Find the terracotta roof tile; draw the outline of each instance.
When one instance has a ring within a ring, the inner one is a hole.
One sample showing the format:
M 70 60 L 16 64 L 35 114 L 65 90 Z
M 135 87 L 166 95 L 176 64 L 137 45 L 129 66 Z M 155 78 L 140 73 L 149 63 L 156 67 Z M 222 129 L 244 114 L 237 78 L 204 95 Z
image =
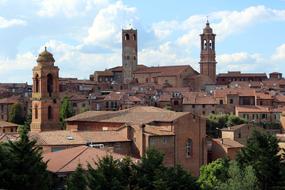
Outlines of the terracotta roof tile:
M 66 121 L 93 121 L 104 122 L 125 123 L 132 123 L 139 124 L 148 123 L 154 121 L 159 121 L 170 122 L 184 115 L 188 114 L 188 112 L 175 112 L 159 108 L 146 106 L 138 106 L 127 109 L 118 111 L 91 111 L 82 113 L 70 118 L 66 119 Z
M 245 146 L 243 145 L 238 142 L 228 138 L 220 138 L 218 139 L 212 139 L 212 141 L 224 147 L 225 148 L 241 148 Z
M 78 147 L 66 149 L 61 151 L 48 153 L 43 155 L 43 159 L 44 161 L 48 161 L 47 165 L 47 169 L 52 172 L 55 173 L 67 173 L 75 171 L 78 165 L 81 164 L 83 168 L 83 169 L 87 169 L 90 163 L 91 167 L 95 168 L 97 167 L 95 163 L 99 161 L 99 159 L 101 159 L 106 156 L 109 155 L 113 156 L 113 158 L 117 160 L 122 159 L 126 156 L 120 154 L 108 152 L 108 151 L 96 148 L 93 148 L 85 146 L 78 146 Z M 134 161 L 138 160 L 134 158 L 130 158 Z

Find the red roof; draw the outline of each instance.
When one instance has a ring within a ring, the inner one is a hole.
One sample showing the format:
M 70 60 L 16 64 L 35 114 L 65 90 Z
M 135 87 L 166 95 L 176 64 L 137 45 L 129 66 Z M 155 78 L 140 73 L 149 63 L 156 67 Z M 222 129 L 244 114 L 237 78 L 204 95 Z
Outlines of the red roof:
M 91 166 L 91 167 L 95 168 L 97 167 L 95 163 L 97 162 L 104 157 L 110 155 L 117 160 L 122 159 L 126 156 L 120 154 L 109 152 L 106 150 L 96 148 L 92 148 L 87 146 L 77 146 L 79 147 L 71 148 L 67 149 L 56 152 L 51 152 L 43 155 L 43 159 L 44 161 L 48 161 L 47 165 L 47 169 L 52 172 L 55 173 L 65 173 L 74 172 L 80 163 L 84 170 L 88 168 L 88 162 Z M 138 159 L 132 158 L 132 160 L 136 161 Z

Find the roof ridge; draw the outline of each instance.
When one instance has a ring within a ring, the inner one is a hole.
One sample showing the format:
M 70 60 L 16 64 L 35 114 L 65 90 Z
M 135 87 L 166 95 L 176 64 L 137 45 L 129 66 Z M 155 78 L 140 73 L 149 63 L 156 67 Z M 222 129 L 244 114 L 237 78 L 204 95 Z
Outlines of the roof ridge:
M 60 168 L 56 171 L 58 172 L 65 167 L 74 160 L 78 157 L 84 152 L 88 149 L 88 146 L 87 146 L 74 157 L 64 165 Z

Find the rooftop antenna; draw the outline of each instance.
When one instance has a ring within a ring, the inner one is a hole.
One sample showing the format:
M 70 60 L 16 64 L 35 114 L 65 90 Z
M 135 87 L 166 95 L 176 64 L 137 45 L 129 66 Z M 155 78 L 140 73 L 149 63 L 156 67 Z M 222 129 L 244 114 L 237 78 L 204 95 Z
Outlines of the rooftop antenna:
M 206 23 L 209 24 L 209 16 L 207 14 L 206 18 L 206 20 L 207 18 Z

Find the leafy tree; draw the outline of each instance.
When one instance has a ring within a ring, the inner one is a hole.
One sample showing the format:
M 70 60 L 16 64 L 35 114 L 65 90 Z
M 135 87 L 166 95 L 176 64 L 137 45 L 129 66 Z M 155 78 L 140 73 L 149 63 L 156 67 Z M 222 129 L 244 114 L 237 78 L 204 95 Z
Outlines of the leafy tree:
M 74 173 L 73 173 L 68 177 L 67 184 L 67 190 L 86 190 L 87 188 L 87 181 L 86 177 L 85 172 L 80 164 L 79 164 L 77 168 Z
M 234 115 L 222 114 L 210 114 L 207 119 L 206 128 L 207 126 L 207 134 L 211 136 L 216 138 L 219 136 L 219 132 L 218 129 L 222 129 L 223 128 L 232 126 L 242 124 L 248 122 L 242 118 L 239 117 Z
M 65 119 L 70 117 L 74 115 L 74 111 L 71 105 L 70 101 L 68 97 L 64 97 L 60 107 L 60 121 L 63 129 L 64 127 L 65 129 Z
M 217 188 L 217 189 L 222 190 L 257 190 L 257 179 L 256 177 L 253 169 L 252 166 L 248 166 L 243 170 L 239 167 L 237 162 L 235 161 L 231 161 L 229 165 L 228 173 L 228 177 L 229 177 L 225 182 L 221 182 Z
M 28 137 L 28 132 L 27 128 L 23 126 L 20 132 L 20 140 L 15 142 L 9 142 L 6 146 L 8 153 L 7 155 L 9 160 L 8 164 L 1 167 L 5 169 L 4 170 L 8 171 L 5 179 L 6 183 L 0 184 L 1 188 L 12 190 L 25 190 L 27 189 L 32 190 L 36 190 L 40 189 L 42 190 L 49 189 L 51 183 L 50 179 L 49 174 L 46 169 L 47 169 L 47 164 L 42 161 L 41 148 L 35 146 L 36 142 L 34 141 L 30 141 Z
M 164 173 L 166 168 L 165 168 L 163 164 L 163 154 L 160 152 L 154 149 L 148 149 L 141 159 L 141 163 L 138 164 L 137 169 L 138 175 L 137 173 L 138 184 L 138 188 L 140 189 L 151 190 L 155 188 L 155 181 L 157 180 L 157 176 L 160 176 L 163 171 Z
M 12 105 L 10 110 L 9 113 L 9 122 L 15 123 L 18 124 L 24 124 L 24 120 L 25 120 L 23 116 L 24 114 L 23 115 L 23 111 L 22 107 L 20 103 L 16 103 Z
M 156 176 L 156 180 L 154 182 L 154 186 L 156 190 L 198 190 L 199 188 L 198 184 L 196 182 L 195 178 L 188 172 L 184 170 L 181 166 L 177 165 L 176 166 L 164 169 L 166 170 L 160 174 L 161 175 Z
M 119 167 L 119 162 L 118 160 L 114 160 L 112 156 L 107 156 L 101 159 L 100 159 L 98 163 L 96 163 L 97 167 L 97 169 L 92 168 L 89 164 L 88 169 L 88 178 L 89 188 L 93 190 L 121 190 L 125 189 L 124 184 L 122 184 L 122 173 Z
M 200 170 L 200 175 L 198 181 L 197 181 L 200 185 L 201 189 L 206 189 L 204 190 L 212 189 L 217 189 L 217 188 L 220 184 L 221 183 L 226 181 L 228 177 L 229 161 L 229 160 L 224 158 L 222 159 L 218 159 L 213 162 L 210 163 L 201 167 Z
M 279 174 L 280 170 L 280 155 L 278 155 L 279 149 L 278 145 L 278 141 L 275 136 L 273 136 L 268 133 L 264 133 L 257 131 L 253 131 L 252 136 L 248 139 L 246 147 L 242 148 L 242 149 L 236 158 L 241 166 L 244 167 L 251 165 L 255 172 L 259 183 L 260 189 L 264 190 L 268 189 L 277 182 L 280 176 Z

